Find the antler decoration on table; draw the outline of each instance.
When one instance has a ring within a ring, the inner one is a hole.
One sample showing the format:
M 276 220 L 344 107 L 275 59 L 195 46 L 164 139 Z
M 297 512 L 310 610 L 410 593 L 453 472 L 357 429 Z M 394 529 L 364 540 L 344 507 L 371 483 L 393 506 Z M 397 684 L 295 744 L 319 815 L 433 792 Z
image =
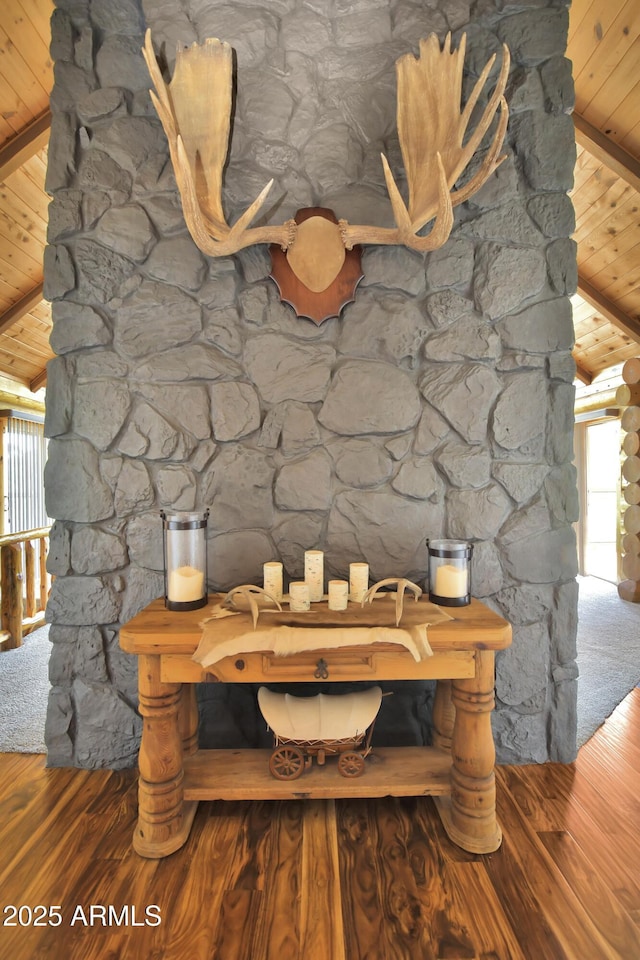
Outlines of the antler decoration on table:
M 418 585 L 405 578 L 388 578 L 379 581 L 367 590 L 361 602 L 361 607 L 366 603 L 372 603 L 377 594 L 383 587 L 395 584 L 397 588 L 395 594 L 396 615 L 395 626 L 399 626 L 402 615 L 405 590 L 409 589 L 414 595 L 414 601 L 417 602 L 423 591 Z
M 502 64 L 495 88 L 472 132 L 468 131 L 470 120 L 494 64 L 495 54 L 488 60 L 463 110 L 461 104 L 466 35 L 462 36 L 458 50 L 451 51 L 451 34 L 447 35 L 442 50 L 436 34 L 420 41 L 418 59 L 409 53 L 397 60 L 397 127 L 408 184 L 408 205 L 403 200 L 386 157 L 382 155 L 384 174 L 396 224 L 394 228 L 349 224 L 345 219 L 331 225 L 339 244 L 350 250 L 358 244 L 401 244 L 422 252 L 437 249 L 447 241 L 453 224 L 453 207 L 473 196 L 506 157 L 499 155 L 506 131 L 509 111 L 504 97 L 510 62 L 508 47 L 504 46 Z M 330 287 L 339 274 L 344 258 L 335 257 L 336 276 L 314 283 L 320 264 L 326 264 L 328 224 L 318 216 L 311 217 L 300 231 L 292 219 L 279 226 L 248 226 L 262 208 L 273 181 L 269 182 L 232 227 L 227 224 L 222 205 L 222 178 L 229 145 L 232 92 L 232 50 L 228 43 L 213 39 L 178 50 L 172 81 L 165 83 L 157 63 L 148 29 L 143 54 L 156 90 L 150 94 L 166 133 L 187 226 L 197 246 L 208 256 L 227 256 L 255 243 L 275 243 L 284 251 L 296 249 L 288 264 L 304 286 L 315 293 L 324 282 Z M 453 188 L 480 145 L 497 113 L 498 121 L 492 142 L 476 174 L 460 189 Z M 425 237 L 419 232 L 433 219 L 435 224 Z
M 236 595 L 240 595 L 247 603 L 251 611 L 254 631 L 257 625 L 260 611 L 257 598 L 262 597 L 272 602 L 281 613 L 282 607 L 278 600 L 268 593 L 263 588 L 250 584 L 244 584 L 236 587 L 227 593 L 223 601 L 223 607 L 239 610 L 235 600 Z

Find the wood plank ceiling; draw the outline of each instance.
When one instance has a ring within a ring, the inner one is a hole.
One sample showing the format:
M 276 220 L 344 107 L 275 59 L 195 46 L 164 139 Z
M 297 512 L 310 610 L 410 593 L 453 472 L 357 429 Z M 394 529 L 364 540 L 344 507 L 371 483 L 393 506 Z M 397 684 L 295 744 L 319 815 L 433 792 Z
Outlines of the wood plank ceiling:
M 4 0 L 0 6 L 0 375 L 27 387 L 34 392 L 45 383 L 45 364 L 52 354 L 49 344 L 51 308 L 42 298 L 43 250 L 45 245 L 49 199 L 44 190 L 49 126 L 49 95 L 54 81 L 49 49 L 52 0 Z
M 567 57 L 572 60 L 575 89 L 575 121 L 578 152 L 572 196 L 577 224 L 574 236 L 578 246 L 578 294 L 573 298 L 576 341 L 574 352 L 580 379 L 588 383 L 601 372 L 639 353 L 640 331 L 640 0 L 574 0 L 571 8 Z
M 578 153 L 572 197 L 577 219 L 579 290 L 573 300 L 576 337 L 575 355 L 579 378 L 588 383 L 601 372 L 640 352 L 640 329 L 640 0 L 574 0 L 570 12 L 568 58 L 572 60 L 576 91 L 575 119 Z M 36 391 L 46 382 L 46 362 L 52 355 L 48 341 L 51 325 L 51 308 L 42 298 L 42 261 L 49 199 L 44 190 L 49 122 L 48 99 L 54 78 L 49 51 L 49 23 L 54 0 L 2 0 L 0 7 L 0 375 Z

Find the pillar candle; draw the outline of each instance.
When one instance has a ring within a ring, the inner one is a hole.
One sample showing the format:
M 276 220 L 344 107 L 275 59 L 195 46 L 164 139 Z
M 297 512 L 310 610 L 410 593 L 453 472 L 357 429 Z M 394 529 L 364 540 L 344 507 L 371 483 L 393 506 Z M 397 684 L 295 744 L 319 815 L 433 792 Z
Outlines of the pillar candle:
M 305 565 L 304 579 L 309 586 L 309 593 L 311 602 L 317 602 L 322 601 L 324 590 L 324 573 L 323 552 L 318 550 L 307 550 L 304 555 Z
M 168 600 L 175 602 L 189 602 L 201 599 L 204 595 L 204 572 L 189 566 L 182 566 L 170 571 L 168 582 Z
M 468 592 L 468 574 L 466 566 L 457 566 L 453 564 L 441 564 L 436 569 L 435 584 L 432 592 L 437 596 L 448 598 L 456 598 L 465 597 Z
M 292 581 L 289 585 L 289 592 L 290 600 L 289 607 L 292 612 L 302 612 L 310 610 L 310 604 L 309 587 L 306 581 Z
M 360 602 L 363 598 L 369 586 L 369 567 L 367 563 L 361 562 L 353 562 L 349 566 L 350 599 L 355 602 Z
M 349 589 L 348 581 L 344 580 L 333 579 L 328 581 L 328 606 L 330 610 L 339 611 L 346 610 L 348 605 Z
M 283 596 L 283 563 L 276 561 L 270 561 L 263 564 L 263 578 L 264 590 L 276 600 L 281 601 Z

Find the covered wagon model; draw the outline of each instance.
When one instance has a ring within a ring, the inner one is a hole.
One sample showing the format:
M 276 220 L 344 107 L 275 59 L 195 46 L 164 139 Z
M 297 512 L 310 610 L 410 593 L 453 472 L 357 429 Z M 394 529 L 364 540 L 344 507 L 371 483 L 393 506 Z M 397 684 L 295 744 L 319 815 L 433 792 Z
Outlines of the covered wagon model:
M 328 755 L 338 755 L 338 769 L 343 777 L 358 777 L 364 772 L 364 761 L 371 749 L 370 743 L 374 724 L 382 699 L 382 689 L 376 686 L 366 690 L 342 695 L 319 694 L 313 697 L 300 697 L 272 692 L 266 687 L 259 687 L 258 702 L 263 716 L 274 735 L 274 748 L 269 761 L 269 767 L 273 776 L 282 780 L 296 779 L 310 766 L 315 755 L 318 765 L 323 765 Z

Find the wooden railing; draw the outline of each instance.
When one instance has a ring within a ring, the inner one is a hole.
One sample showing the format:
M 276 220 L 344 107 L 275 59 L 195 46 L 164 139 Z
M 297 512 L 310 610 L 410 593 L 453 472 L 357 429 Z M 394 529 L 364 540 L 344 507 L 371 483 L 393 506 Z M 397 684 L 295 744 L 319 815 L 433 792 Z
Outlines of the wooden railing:
M 50 577 L 45 570 L 50 531 L 48 527 L 8 535 L 0 536 L 0 646 L 5 649 L 21 646 L 23 636 L 44 623 L 44 613 L 50 586 Z

